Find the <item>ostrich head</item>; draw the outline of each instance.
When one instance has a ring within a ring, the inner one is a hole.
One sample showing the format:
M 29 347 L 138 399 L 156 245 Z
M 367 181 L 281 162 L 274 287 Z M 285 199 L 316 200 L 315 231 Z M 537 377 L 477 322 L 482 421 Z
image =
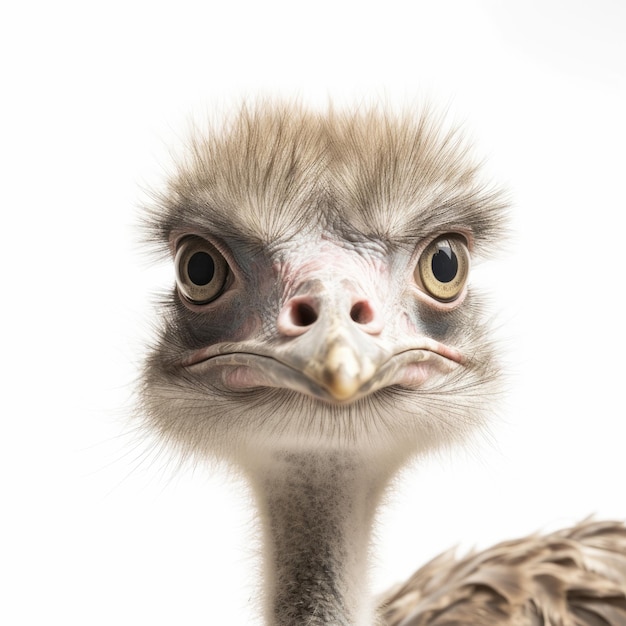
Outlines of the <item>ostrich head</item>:
M 255 486 L 268 531 L 270 583 L 269 622 L 300 624 L 287 605 L 306 595 L 304 582 L 286 596 L 276 589 L 299 574 L 280 570 L 281 552 L 307 542 L 288 533 L 298 509 L 306 510 L 312 502 L 302 502 L 303 484 L 313 485 L 315 506 L 309 516 L 333 518 L 332 510 L 342 510 L 333 529 L 318 528 L 318 546 L 330 535 L 329 555 L 360 524 L 355 521 L 347 531 L 341 523 L 353 514 L 369 521 L 379 493 L 393 471 L 411 455 L 465 436 L 482 423 L 497 377 L 489 330 L 483 322 L 479 297 L 469 288 L 470 259 L 490 251 L 502 234 L 503 202 L 498 194 L 484 184 L 459 132 L 442 130 L 433 114 L 397 115 L 375 109 L 353 113 L 315 113 L 294 106 L 245 108 L 220 130 L 193 138 L 189 151 L 147 217 L 151 238 L 172 255 L 177 281 L 165 305 L 160 335 L 146 362 L 142 397 L 149 426 L 184 453 L 223 459 L 243 467 Z M 331 622 L 369 623 L 350 589 L 339 591 Z M 302 547 L 302 561 L 311 564 L 316 546 Z M 301 613 L 303 623 L 320 608 Z

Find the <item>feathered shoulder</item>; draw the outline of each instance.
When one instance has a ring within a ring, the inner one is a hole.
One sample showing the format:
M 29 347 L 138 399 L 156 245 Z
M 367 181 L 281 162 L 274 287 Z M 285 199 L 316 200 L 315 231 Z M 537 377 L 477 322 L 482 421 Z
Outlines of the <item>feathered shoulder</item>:
M 486 626 L 495 624 L 513 626 L 626 626 L 626 527 L 620 522 L 586 521 L 572 528 L 541 536 L 537 535 L 502 543 L 480 553 L 475 553 L 457 561 L 451 552 L 441 555 L 420 569 L 404 584 L 393 589 L 380 604 L 385 626 Z

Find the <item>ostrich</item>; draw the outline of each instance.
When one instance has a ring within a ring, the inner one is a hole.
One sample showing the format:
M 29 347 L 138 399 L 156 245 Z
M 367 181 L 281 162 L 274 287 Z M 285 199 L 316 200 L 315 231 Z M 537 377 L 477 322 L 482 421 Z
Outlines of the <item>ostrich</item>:
M 491 254 L 503 236 L 506 206 L 501 192 L 485 184 L 459 130 L 445 130 L 433 113 L 397 114 L 374 108 L 352 112 L 314 112 L 295 105 L 246 106 L 221 129 L 192 137 L 187 155 L 145 216 L 149 239 L 173 260 L 177 284 L 165 303 L 159 334 L 145 362 L 141 398 L 147 426 L 182 455 L 218 459 L 237 468 L 252 487 L 261 522 L 264 551 L 263 601 L 266 623 L 273 626 L 403 624 L 626 624 L 626 529 L 618 523 L 588 521 L 568 531 L 507 543 L 457 562 L 446 554 L 416 572 L 410 581 L 376 600 L 368 591 L 368 560 L 374 516 L 392 479 L 413 457 L 462 440 L 484 425 L 499 387 L 499 366 L 479 295 L 468 287 L 471 259 Z

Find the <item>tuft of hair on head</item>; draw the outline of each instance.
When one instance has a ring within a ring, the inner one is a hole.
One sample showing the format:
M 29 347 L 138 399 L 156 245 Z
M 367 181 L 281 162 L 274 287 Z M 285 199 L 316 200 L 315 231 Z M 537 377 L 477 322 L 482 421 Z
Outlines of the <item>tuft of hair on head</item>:
M 364 236 L 388 240 L 411 240 L 458 223 L 471 224 L 476 251 L 487 254 L 505 234 L 507 200 L 503 191 L 481 181 L 480 164 L 462 130 L 429 106 L 398 111 L 374 105 L 338 110 L 330 104 L 326 110 L 309 110 L 299 103 L 263 101 L 244 104 L 219 122 L 204 128 L 193 124 L 184 154 L 175 161 L 174 170 L 164 190 L 152 193 L 152 204 L 143 211 L 146 239 L 160 251 L 169 250 L 172 234 L 180 230 L 217 231 L 230 238 L 261 247 L 321 224 L 332 227 L 347 223 Z

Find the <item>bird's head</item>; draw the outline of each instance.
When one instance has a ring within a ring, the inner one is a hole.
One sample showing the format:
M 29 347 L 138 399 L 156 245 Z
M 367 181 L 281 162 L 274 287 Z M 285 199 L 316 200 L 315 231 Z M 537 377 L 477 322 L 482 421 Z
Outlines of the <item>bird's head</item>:
M 146 362 L 142 397 L 148 421 L 164 437 L 190 452 L 240 459 L 260 458 L 275 451 L 339 449 L 361 454 L 401 455 L 458 438 L 481 422 L 497 377 L 489 330 L 483 322 L 480 302 L 468 286 L 472 257 L 490 250 L 502 235 L 503 201 L 479 181 L 478 171 L 457 131 L 441 131 L 432 115 L 393 115 L 375 110 L 351 114 L 306 112 L 296 106 L 246 108 L 221 131 L 194 138 L 188 154 L 148 215 L 149 234 L 168 251 L 176 272 L 176 286 L 167 300 L 160 335 Z

